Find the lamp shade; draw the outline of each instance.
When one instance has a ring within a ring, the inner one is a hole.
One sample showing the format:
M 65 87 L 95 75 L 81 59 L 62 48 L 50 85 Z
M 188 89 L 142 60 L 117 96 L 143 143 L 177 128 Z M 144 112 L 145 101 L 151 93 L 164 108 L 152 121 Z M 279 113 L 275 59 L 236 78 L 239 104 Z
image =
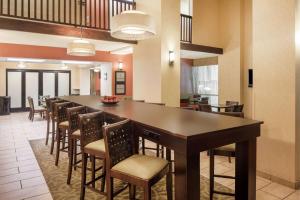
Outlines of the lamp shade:
M 120 39 L 129 40 L 141 40 L 149 38 L 155 35 L 156 34 L 154 21 L 152 17 L 143 12 L 134 10 L 128 10 L 130 11 L 125 11 L 118 15 L 112 17 L 111 22 L 111 33 L 112 37 Z
M 77 56 L 94 56 L 95 54 L 95 46 L 88 41 L 87 40 L 79 39 L 80 40 L 75 40 L 71 43 L 68 45 L 67 52 L 68 55 Z

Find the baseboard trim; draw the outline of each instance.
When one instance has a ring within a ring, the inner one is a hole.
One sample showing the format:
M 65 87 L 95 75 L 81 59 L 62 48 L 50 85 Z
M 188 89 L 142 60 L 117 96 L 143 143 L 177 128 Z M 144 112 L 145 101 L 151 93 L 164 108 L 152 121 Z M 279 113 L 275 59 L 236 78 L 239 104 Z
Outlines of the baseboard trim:
M 267 173 L 259 171 L 257 171 L 257 175 L 261 177 L 269 180 L 273 182 L 278 183 L 285 186 L 295 189 L 300 189 L 300 181 L 292 182 L 286 180 L 278 177 L 276 176 L 271 175 Z

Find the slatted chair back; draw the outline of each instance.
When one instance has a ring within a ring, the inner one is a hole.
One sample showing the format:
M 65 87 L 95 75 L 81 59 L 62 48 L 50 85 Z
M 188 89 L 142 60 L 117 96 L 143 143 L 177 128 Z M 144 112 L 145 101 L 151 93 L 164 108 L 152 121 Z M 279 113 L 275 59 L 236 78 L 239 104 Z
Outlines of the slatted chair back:
M 64 102 L 60 103 L 54 103 L 54 112 L 53 110 L 54 115 L 56 118 L 56 120 L 58 124 L 60 123 L 68 120 L 67 115 L 67 108 L 74 107 L 73 104 L 74 103 L 68 102 Z
M 240 104 L 242 105 L 234 105 L 233 108 L 233 112 L 243 112 L 244 104 Z
M 80 146 L 81 144 L 81 150 L 83 151 L 85 146 L 90 143 L 98 140 L 103 139 L 103 135 L 102 128 L 104 124 L 104 113 L 102 112 L 92 112 L 94 113 L 80 114 L 79 115 L 79 124 L 81 136 L 81 141 Z
M 65 102 L 67 101 L 59 99 L 55 99 L 53 100 L 48 100 L 50 101 L 49 104 L 50 102 L 49 108 L 49 112 L 52 112 L 54 115 L 54 107 L 55 103 L 60 103 Z
M 68 129 L 68 133 L 71 134 L 75 131 L 79 129 L 79 115 L 82 114 L 86 114 L 87 112 L 87 107 L 83 106 L 79 106 L 75 107 L 67 108 L 67 116 L 69 124 Z
M 120 122 L 113 124 L 108 125 L 103 127 L 104 136 L 106 152 L 107 163 L 108 165 L 108 169 L 110 169 L 115 165 L 125 159 L 133 155 L 134 153 L 134 138 L 131 120 L 127 119 Z
M 225 112 L 233 112 L 233 109 L 234 105 L 239 105 L 239 102 L 235 101 L 226 101 L 226 105 L 229 106 L 233 106 L 229 108 L 225 108 Z
M 29 96 L 27 99 L 28 99 L 29 106 L 32 112 L 33 110 L 34 112 L 34 107 L 33 98 Z
M 51 101 L 58 100 L 57 98 L 47 98 L 45 99 L 47 111 L 50 112 L 51 112 L 51 107 L 50 109 L 51 105 Z
M 206 112 L 212 112 L 212 108 L 211 105 L 207 104 L 199 104 L 198 107 L 199 107 L 199 111 Z

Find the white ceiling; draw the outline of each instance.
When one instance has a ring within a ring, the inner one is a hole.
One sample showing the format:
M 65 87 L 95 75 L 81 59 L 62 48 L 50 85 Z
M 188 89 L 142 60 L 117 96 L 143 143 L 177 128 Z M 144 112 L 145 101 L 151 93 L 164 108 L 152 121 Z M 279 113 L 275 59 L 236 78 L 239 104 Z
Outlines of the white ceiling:
M 202 58 L 215 57 L 219 55 L 217 54 L 203 52 L 193 51 L 184 50 L 181 50 L 180 52 L 181 56 L 181 58 L 192 59 L 198 59 Z
M 29 45 L 44 46 L 57 47 L 66 48 L 68 44 L 74 40 L 80 38 L 63 36 L 53 35 L 34 33 L 6 30 L 0 29 L 0 43 L 5 43 L 18 44 Z M 124 43 L 118 42 L 105 41 L 101 40 L 98 40 L 86 39 L 95 45 L 97 51 L 111 51 L 122 48 L 127 47 L 132 45 Z

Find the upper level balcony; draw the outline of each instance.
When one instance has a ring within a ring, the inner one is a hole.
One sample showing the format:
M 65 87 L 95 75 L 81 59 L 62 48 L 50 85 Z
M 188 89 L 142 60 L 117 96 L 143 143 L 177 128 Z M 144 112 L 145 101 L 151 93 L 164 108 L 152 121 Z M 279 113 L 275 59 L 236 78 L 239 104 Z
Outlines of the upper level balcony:
M 8 24 L 2 23 L 4 29 L 8 27 L 17 28 L 12 26 L 24 26 L 22 27 L 17 27 L 20 29 L 24 28 L 26 32 L 26 27 L 29 23 L 32 29 L 36 29 L 33 23 L 41 23 L 44 29 L 47 29 L 47 24 L 51 25 L 57 24 L 62 25 L 66 25 L 70 27 L 80 27 L 91 30 L 91 32 L 96 31 L 100 31 L 104 32 L 106 38 L 109 40 L 114 38 L 109 37 L 110 25 L 110 18 L 115 15 L 120 14 L 122 11 L 135 9 L 135 2 L 123 0 L 0 0 L 0 17 L 14 20 L 13 23 Z M 181 42 L 192 43 L 192 16 L 181 14 Z M 33 30 L 33 32 L 39 32 L 39 30 Z M 48 26 L 49 30 L 52 26 Z M 21 24 L 20 21 L 24 21 Z M 95 35 L 94 33 L 89 35 Z

